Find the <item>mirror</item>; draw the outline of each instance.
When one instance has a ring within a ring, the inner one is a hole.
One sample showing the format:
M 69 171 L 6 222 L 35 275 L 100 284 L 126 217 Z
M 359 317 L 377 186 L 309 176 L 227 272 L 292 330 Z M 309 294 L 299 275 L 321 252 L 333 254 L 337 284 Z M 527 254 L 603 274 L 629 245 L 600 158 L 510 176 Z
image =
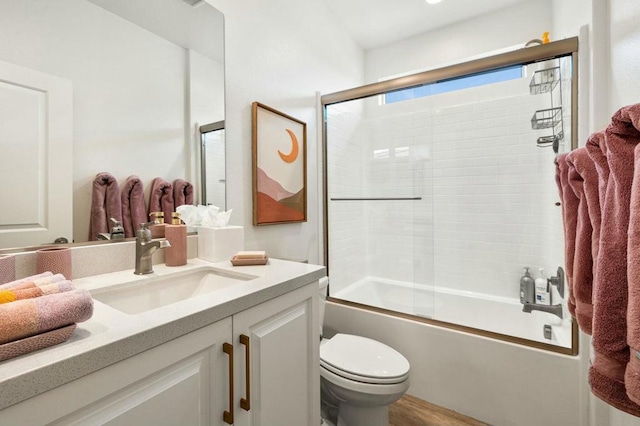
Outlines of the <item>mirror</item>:
M 70 126 L 69 135 L 62 132 L 56 142 L 63 141 L 65 148 L 54 148 L 45 131 L 30 131 L 23 138 L 31 138 L 33 152 L 20 151 L 18 157 L 10 159 L 4 155 L 13 153 L 22 139 L 16 138 L 16 129 L 4 135 L 0 127 L 0 145 L 6 164 L 21 164 L 38 176 L 11 196 L 16 201 L 4 203 L 0 210 L 0 248 L 53 243 L 52 235 L 77 242 L 88 241 L 93 181 L 97 173 L 110 172 L 122 187 L 128 175 L 138 175 L 143 182 L 147 202 L 152 180 L 157 176 L 171 182 L 180 177 L 194 184 L 194 195 L 200 192 L 200 125 L 224 120 L 224 17 L 214 7 L 201 0 L 0 0 L 0 65 L 7 64 L 18 77 L 17 83 L 8 88 L 1 85 L 7 81 L 0 74 L 0 111 L 7 111 L 7 101 L 17 109 L 16 93 L 32 111 L 30 117 L 43 128 Z M 30 94 L 22 96 L 15 88 L 27 88 L 40 95 L 54 93 L 37 85 L 19 83 L 26 72 L 49 78 L 68 90 L 55 99 L 70 99 L 70 103 L 59 102 L 58 111 L 70 113 L 64 123 L 56 124 L 61 115 L 47 110 L 47 103 Z M 65 219 L 68 229 L 42 236 L 40 230 L 53 227 L 52 217 Z M 70 170 L 68 180 L 51 185 L 50 177 L 62 174 L 63 169 Z M 2 178 L 22 182 L 13 174 Z M 198 194 L 193 202 L 201 202 Z M 22 210 L 29 212 L 27 220 Z
M 219 122 L 211 123 L 200 127 L 201 145 L 201 202 L 204 205 L 213 205 L 219 207 L 221 211 L 226 211 L 226 177 L 225 134 L 225 124 L 223 120 Z

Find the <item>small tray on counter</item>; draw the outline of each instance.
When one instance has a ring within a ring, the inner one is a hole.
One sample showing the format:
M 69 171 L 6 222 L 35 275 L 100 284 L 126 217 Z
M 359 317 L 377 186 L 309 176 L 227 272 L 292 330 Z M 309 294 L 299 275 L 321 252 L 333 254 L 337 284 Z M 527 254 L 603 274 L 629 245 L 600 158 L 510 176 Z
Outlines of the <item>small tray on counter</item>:
M 239 266 L 260 265 L 266 265 L 270 257 L 266 256 L 258 258 L 239 258 L 235 256 L 229 259 L 233 266 Z
M 20 356 L 27 353 L 35 351 L 67 341 L 71 337 L 76 327 L 75 323 L 42 333 L 0 345 L 0 362 L 12 358 Z

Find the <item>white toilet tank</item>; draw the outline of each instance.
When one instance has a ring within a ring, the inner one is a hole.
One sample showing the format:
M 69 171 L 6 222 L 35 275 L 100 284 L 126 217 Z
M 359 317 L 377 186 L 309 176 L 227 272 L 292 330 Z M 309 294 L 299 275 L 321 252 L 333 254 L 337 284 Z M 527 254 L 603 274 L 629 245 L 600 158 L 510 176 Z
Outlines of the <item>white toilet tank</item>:
M 324 277 L 319 280 L 319 291 L 320 297 L 319 301 L 320 319 L 319 323 L 320 329 L 320 337 L 322 334 L 324 319 L 326 301 L 328 289 L 329 279 L 328 277 Z

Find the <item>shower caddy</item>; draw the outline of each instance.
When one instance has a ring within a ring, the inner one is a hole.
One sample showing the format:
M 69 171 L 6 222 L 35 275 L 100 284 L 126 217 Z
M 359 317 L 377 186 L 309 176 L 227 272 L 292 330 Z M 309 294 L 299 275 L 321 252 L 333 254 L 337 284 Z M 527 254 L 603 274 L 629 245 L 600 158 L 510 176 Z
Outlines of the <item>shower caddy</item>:
M 559 149 L 559 143 L 564 137 L 564 128 L 562 114 L 562 88 L 560 66 L 535 71 L 529 85 L 531 95 L 550 93 L 551 107 L 547 109 L 537 110 L 534 114 L 531 120 L 531 125 L 533 130 L 546 129 L 551 129 L 552 134 L 539 137 L 536 142 L 539 147 L 546 147 L 551 146 L 554 152 L 557 153 Z M 559 90 L 559 105 L 554 107 L 553 91 L 557 86 Z

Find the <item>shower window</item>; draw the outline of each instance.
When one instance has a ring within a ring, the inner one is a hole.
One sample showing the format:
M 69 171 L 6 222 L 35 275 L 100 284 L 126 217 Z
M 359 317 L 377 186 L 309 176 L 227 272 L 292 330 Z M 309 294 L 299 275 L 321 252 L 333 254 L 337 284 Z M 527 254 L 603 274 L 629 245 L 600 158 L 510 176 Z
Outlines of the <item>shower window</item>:
M 497 83 L 514 79 L 518 79 L 523 77 L 523 66 L 517 65 L 478 73 L 471 75 L 438 82 L 391 92 L 384 95 L 384 103 L 392 103 L 427 96 L 475 87 L 485 85 Z
M 551 285 L 551 305 L 562 305 L 562 318 L 543 308 L 524 313 L 520 298 L 520 281 L 524 267 L 529 267 L 534 277 L 554 277 L 559 267 L 564 267 L 562 222 L 553 161 L 557 152 L 568 152 L 575 143 L 575 84 L 572 48 L 551 56 L 547 52 L 557 46 L 542 46 L 489 59 L 486 69 L 474 62 L 472 73 L 446 78 L 445 72 L 457 72 L 455 66 L 410 77 L 408 87 L 397 86 L 394 80 L 323 96 L 325 165 L 325 254 L 330 280 L 330 297 L 335 301 L 373 309 L 565 353 L 576 353 L 575 328 L 566 309 L 566 299 Z M 541 71 L 552 70 L 558 82 L 547 91 L 533 90 Z M 505 70 L 518 72 L 465 88 L 464 79 L 481 75 L 498 75 Z M 557 119 L 544 126 L 536 126 L 535 115 L 550 109 L 557 112 Z M 443 82 L 463 82 L 456 90 L 432 89 Z M 413 91 L 406 99 L 388 97 Z M 416 96 L 430 86 L 430 96 Z M 385 95 L 387 103 L 379 104 L 378 96 Z M 539 51 L 545 60 L 534 55 Z

